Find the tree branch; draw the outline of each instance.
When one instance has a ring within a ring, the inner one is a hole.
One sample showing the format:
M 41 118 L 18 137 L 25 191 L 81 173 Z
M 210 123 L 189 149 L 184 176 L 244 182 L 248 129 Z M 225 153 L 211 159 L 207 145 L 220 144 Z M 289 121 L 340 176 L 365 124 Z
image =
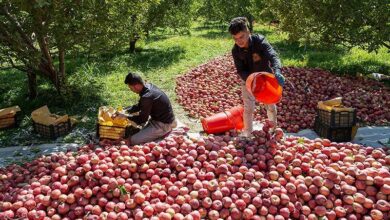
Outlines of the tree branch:
M 390 49 L 390 44 L 386 43 L 387 42 L 382 42 L 382 45 L 389 49 Z
M 6 5 L 3 5 L 3 7 L 0 7 L 0 12 L 2 12 L 8 20 L 12 23 L 14 27 L 16 27 L 17 32 L 21 35 L 22 38 L 30 48 L 36 50 L 36 49 L 33 44 L 33 43 L 29 37 L 26 34 L 23 30 L 23 29 L 18 21 L 14 18 L 12 16 L 8 11 L 8 9 Z
M 56 88 L 59 88 L 58 79 L 58 72 L 55 70 L 52 58 L 49 49 L 50 51 L 49 46 L 47 41 L 47 37 L 45 35 L 45 31 L 46 27 L 43 25 L 44 21 L 42 17 L 43 16 L 43 12 L 38 8 L 33 11 L 33 16 L 34 24 L 37 29 L 36 34 L 39 47 L 42 55 L 40 63 L 40 69 L 45 71 L 45 73 L 50 79 L 54 84 Z
M 12 50 L 16 52 L 22 54 L 26 52 L 21 48 L 19 47 L 18 42 L 15 42 L 11 36 L 8 33 L 4 32 L 3 31 L 3 35 L 0 35 L 0 40 L 4 45 L 9 47 Z M 0 27 L 1 29 L 1 24 Z
M 11 57 L 8 57 L 9 62 L 13 68 L 17 69 L 23 72 L 27 72 L 27 69 L 25 68 L 20 67 L 22 66 L 16 66 Z

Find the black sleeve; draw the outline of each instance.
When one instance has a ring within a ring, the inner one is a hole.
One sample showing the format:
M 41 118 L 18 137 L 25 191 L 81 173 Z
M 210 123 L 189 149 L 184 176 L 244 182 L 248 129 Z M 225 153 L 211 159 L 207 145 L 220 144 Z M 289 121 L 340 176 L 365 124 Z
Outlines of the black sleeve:
M 235 66 L 238 74 L 241 78 L 241 79 L 245 81 L 246 77 L 247 75 L 248 77 L 249 72 L 244 70 L 244 64 L 243 60 L 239 59 L 238 51 L 234 48 L 232 50 L 232 54 Z
M 264 38 L 261 42 L 260 47 L 261 47 L 264 54 L 267 59 L 270 60 L 272 69 L 273 69 L 274 73 L 277 71 L 280 71 L 281 67 L 282 67 L 281 62 L 276 52 L 269 42 Z
M 135 116 L 129 116 L 128 118 L 138 124 L 142 124 L 146 122 L 148 119 L 150 115 L 153 103 L 152 99 L 148 98 L 141 98 L 138 105 L 139 105 L 140 110 L 139 115 Z
M 137 112 L 141 111 L 140 110 L 139 104 L 136 104 L 136 105 L 125 107 L 124 110 L 129 114 Z

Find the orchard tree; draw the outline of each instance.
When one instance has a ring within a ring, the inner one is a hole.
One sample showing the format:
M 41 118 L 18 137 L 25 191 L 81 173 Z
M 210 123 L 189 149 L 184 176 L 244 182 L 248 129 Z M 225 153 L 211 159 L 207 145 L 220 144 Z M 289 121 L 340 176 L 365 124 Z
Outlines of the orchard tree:
M 247 18 L 249 22 L 249 28 L 252 32 L 255 20 L 262 20 L 261 14 L 264 9 L 265 11 L 264 4 L 264 0 L 231 0 L 227 5 L 226 1 L 218 0 L 203 0 L 203 5 L 198 11 L 199 15 L 203 17 L 208 20 L 214 20 L 221 21 L 226 23 L 230 21 L 232 18 L 236 17 L 243 16 Z
M 184 0 L 180 1 L 174 0 L 150 0 L 136 1 L 116 0 L 107 2 L 109 9 L 108 19 L 110 20 L 109 35 L 111 39 L 119 45 L 128 44 L 130 52 L 134 52 L 138 40 L 143 38 L 158 27 L 165 28 L 171 28 L 177 30 L 180 28 L 184 28 L 188 29 L 190 27 L 193 15 L 193 0 Z
M 61 95 L 66 88 L 65 59 L 67 54 L 77 52 L 99 53 L 114 48 L 120 48 L 125 44 L 129 45 L 130 51 L 134 52 L 136 42 L 144 36 L 146 32 L 156 27 L 189 27 L 191 19 L 192 0 L 179 1 L 167 0 L 97 0 L 93 1 L 83 0 L 0 0 L 0 61 L 26 73 L 28 78 L 29 96 L 33 100 L 37 95 L 37 75 L 48 79 Z
M 234 0 L 227 4 L 224 2 L 221 3 L 226 5 L 223 7 L 223 11 L 225 15 L 225 21 L 229 22 L 232 18 L 240 16 L 243 16 L 247 18 L 249 23 L 249 28 L 252 33 L 253 29 L 254 23 L 256 20 L 258 21 L 262 20 L 260 15 L 261 15 L 262 10 L 264 10 L 263 0 Z
M 117 46 L 121 46 L 125 44 L 129 45 L 129 50 L 134 53 L 136 42 L 145 35 L 143 29 L 147 21 L 147 14 L 152 4 L 157 4 L 159 0 L 148 0 L 138 1 L 134 0 L 130 1 L 124 0 L 111 0 L 106 2 L 108 10 L 107 18 L 109 22 L 107 29 L 108 35 L 113 44 Z
M 9 65 L 26 73 L 28 78 L 29 95 L 30 99 L 34 99 L 37 95 L 37 75 L 45 77 L 53 84 L 57 91 L 61 93 L 64 88 L 65 82 L 65 56 L 68 51 L 72 50 L 74 46 L 82 43 L 88 40 L 89 36 L 83 32 L 89 25 L 86 21 L 88 16 L 93 17 L 104 1 L 52 0 L 0 0 L 0 56 L 3 62 L 6 61 Z
M 196 8 L 198 7 L 195 0 L 184 0 L 180 1 L 174 0 L 162 0 L 158 3 L 152 5 L 148 11 L 146 24 L 144 28 L 146 33 L 149 34 L 149 32 L 154 30 L 157 28 L 171 28 L 177 31 L 181 29 L 188 31 L 195 16 Z
M 226 16 L 222 13 L 224 13 L 224 11 L 221 7 L 221 1 L 219 0 L 199 0 L 201 6 L 198 8 L 197 12 L 197 16 L 201 17 L 207 20 L 206 21 L 206 22 L 211 21 L 216 21 L 225 22 Z
M 388 0 L 374 0 L 370 1 L 364 0 L 352 0 L 348 1 L 338 0 L 268 0 L 267 4 L 269 8 L 280 21 L 280 26 L 281 30 L 288 32 L 290 39 L 313 44 L 341 44 L 350 48 L 356 46 L 372 51 L 377 49 L 382 46 L 390 48 L 390 9 Z

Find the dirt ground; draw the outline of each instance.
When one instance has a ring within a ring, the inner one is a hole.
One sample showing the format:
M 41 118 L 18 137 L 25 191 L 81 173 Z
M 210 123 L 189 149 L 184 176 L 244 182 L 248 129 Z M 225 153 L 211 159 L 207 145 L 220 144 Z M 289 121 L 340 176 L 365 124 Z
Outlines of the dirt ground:
M 183 107 L 176 103 L 174 103 L 173 106 L 174 112 L 177 119 L 183 124 L 190 128 L 190 132 L 198 133 L 199 132 L 203 131 L 203 129 L 201 124 L 200 119 L 190 118 L 187 114 L 183 108 Z

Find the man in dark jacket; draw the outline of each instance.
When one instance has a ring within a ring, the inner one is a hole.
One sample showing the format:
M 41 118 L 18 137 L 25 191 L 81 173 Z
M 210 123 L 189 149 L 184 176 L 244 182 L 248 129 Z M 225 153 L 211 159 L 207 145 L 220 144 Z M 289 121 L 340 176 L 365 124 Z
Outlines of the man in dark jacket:
M 251 34 L 247 25 L 247 19 L 244 17 L 237 17 L 230 22 L 229 31 L 235 42 L 232 51 L 235 66 L 238 74 L 242 80 L 242 97 L 244 104 L 244 127 L 243 136 L 250 136 L 253 129 L 253 115 L 255 107 L 255 98 L 246 90 L 245 82 L 249 75 L 255 72 L 265 72 L 274 73 L 280 85 L 284 86 L 284 78 L 281 72 L 281 62 L 276 52 L 263 35 L 259 35 Z M 265 106 L 268 118 L 276 124 L 277 120 L 277 115 L 276 104 L 266 105 Z
M 137 115 L 127 117 L 132 121 L 139 125 L 146 124 L 139 132 L 130 137 L 130 144 L 135 145 L 153 141 L 169 133 L 176 125 L 175 117 L 173 111 L 170 101 L 166 94 L 153 84 L 144 82 L 140 76 L 134 73 L 129 73 L 126 77 L 124 81 L 132 92 L 139 94 L 140 98 L 138 104 L 125 108 L 126 112 L 130 114 L 138 112 L 140 113 Z

